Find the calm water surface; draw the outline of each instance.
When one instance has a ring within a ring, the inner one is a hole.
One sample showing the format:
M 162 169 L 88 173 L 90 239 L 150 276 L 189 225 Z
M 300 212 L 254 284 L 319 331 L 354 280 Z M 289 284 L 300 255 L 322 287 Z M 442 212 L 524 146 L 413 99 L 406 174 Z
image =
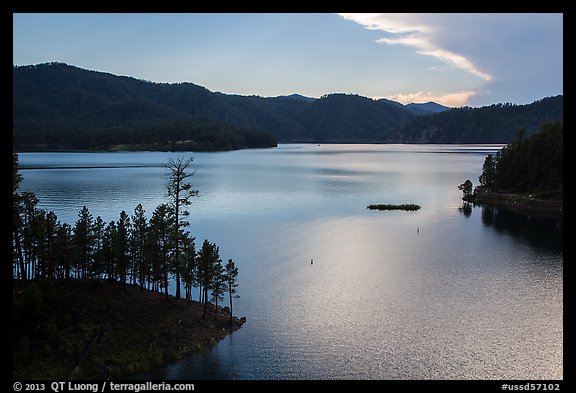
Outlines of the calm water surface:
M 458 185 L 468 178 L 476 184 L 485 156 L 498 146 L 397 145 L 282 145 L 275 149 L 212 153 L 192 153 L 195 173 L 190 182 L 200 193 L 190 207 L 190 230 L 200 245 L 204 238 L 218 244 L 223 261 L 232 257 L 239 268 L 239 296 L 234 305 L 235 315 L 248 317 L 246 324 L 208 351 L 136 377 L 166 379 L 563 379 L 563 263 L 562 224 L 479 207 L 463 208 Z M 179 153 L 147 152 L 122 152 L 114 153 L 20 153 L 24 189 L 37 193 L 41 207 L 55 211 L 61 221 L 73 224 L 82 205 L 106 221 L 116 220 L 123 209 L 130 215 L 141 202 L 149 218 L 157 205 L 165 202 L 165 170 L 161 165 Z M 370 203 L 415 203 L 423 207 L 417 212 L 366 210 Z

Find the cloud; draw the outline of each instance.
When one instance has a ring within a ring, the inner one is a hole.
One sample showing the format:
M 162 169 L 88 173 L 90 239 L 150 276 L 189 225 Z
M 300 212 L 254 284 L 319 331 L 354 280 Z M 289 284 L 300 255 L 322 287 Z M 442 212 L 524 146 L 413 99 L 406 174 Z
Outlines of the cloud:
M 337 15 L 341 15 L 344 19 L 353 21 L 362 25 L 371 30 L 382 30 L 394 34 L 403 34 L 413 32 L 420 32 L 424 33 L 430 31 L 430 26 L 410 20 L 410 17 L 414 14 L 404 14 L 400 13 L 396 14 L 385 14 L 369 13 L 359 14 L 341 13 Z
M 470 90 L 461 90 L 463 91 L 439 95 L 435 95 L 430 92 L 423 92 L 421 91 L 413 93 L 403 93 L 388 95 L 384 97 L 384 98 L 396 101 L 404 104 L 411 103 L 423 103 L 432 101 L 449 107 L 458 107 L 465 106 L 471 97 L 477 96 L 480 93 Z
M 482 70 L 472 61 L 464 55 L 447 49 L 438 41 L 440 26 L 434 26 L 431 22 L 423 23 L 418 19 L 422 18 L 416 14 L 338 14 L 347 20 L 358 23 L 371 30 L 380 30 L 393 36 L 391 37 L 382 37 L 375 42 L 391 45 L 404 45 L 416 48 L 416 52 L 422 55 L 433 57 L 456 68 L 466 71 L 487 81 L 491 80 L 493 76 Z

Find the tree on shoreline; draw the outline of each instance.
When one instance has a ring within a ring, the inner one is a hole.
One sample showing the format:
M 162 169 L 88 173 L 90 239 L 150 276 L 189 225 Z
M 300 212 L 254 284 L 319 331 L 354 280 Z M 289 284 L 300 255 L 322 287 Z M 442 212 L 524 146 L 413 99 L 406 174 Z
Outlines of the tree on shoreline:
M 239 296 L 236 289 L 238 285 L 237 280 L 238 273 L 238 269 L 235 265 L 232 259 L 229 259 L 225 266 L 224 273 L 225 282 L 227 286 L 227 291 L 229 295 L 230 321 L 233 317 L 233 307 L 232 298 L 239 298 Z
M 93 236 L 92 232 L 93 222 L 93 218 L 87 207 L 85 205 L 79 213 L 74 229 L 74 243 L 76 251 L 75 254 L 75 264 L 77 277 L 86 277 L 88 274 L 88 266 L 91 261 L 93 246 Z
M 215 273 L 217 271 L 217 267 L 221 262 L 219 255 L 219 249 L 215 244 L 211 243 L 208 240 L 204 240 L 202 247 L 198 255 L 198 276 L 203 293 L 203 299 L 204 305 L 203 318 L 206 317 L 208 301 L 208 291 L 212 290 Z
M 199 194 L 197 190 L 191 190 L 191 184 L 184 181 L 194 173 L 187 172 L 188 168 L 193 160 L 192 156 L 186 160 L 184 157 L 178 157 L 170 160 L 166 166 L 169 171 L 169 176 L 167 184 L 167 195 L 170 200 L 171 211 L 174 216 L 173 237 L 174 257 L 173 261 L 174 265 L 174 271 L 176 275 L 176 292 L 175 297 L 180 300 L 180 275 L 182 270 L 181 249 L 182 240 L 185 237 L 184 228 L 190 224 L 185 219 L 189 214 L 185 207 L 191 204 L 190 198 Z
M 17 257 L 17 268 L 16 266 L 17 273 L 25 283 L 27 280 L 25 269 L 21 240 L 21 229 L 22 225 L 21 218 L 21 206 L 22 208 L 21 194 L 17 192 L 23 179 L 22 175 L 18 172 L 18 155 L 13 152 L 13 192 L 12 201 L 13 213 L 12 232 L 16 255 Z
M 473 185 L 470 179 L 467 179 L 466 181 L 458 186 L 458 189 L 462 191 L 464 197 L 467 197 L 471 195 L 473 190 Z
M 195 238 L 187 236 L 183 239 L 182 260 L 183 264 L 182 269 L 182 279 L 184 283 L 185 287 L 185 298 L 188 304 L 190 304 L 192 299 L 192 288 L 198 281 L 196 278 L 196 251 L 194 242 Z
M 482 173 L 479 177 L 480 186 L 479 190 L 506 193 L 521 193 L 525 194 L 552 193 L 561 194 L 563 187 L 563 122 L 558 122 L 542 125 L 539 131 L 524 139 L 522 132 L 518 133 L 517 139 L 494 154 L 489 154 L 485 159 Z
M 226 285 L 224 272 L 224 268 L 221 263 L 221 259 L 219 259 L 214 265 L 210 289 L 211 291 L 211 300 L 215 303 L 214 314 L 214 319 L 217 320 L 218 312 L 218 302 L 224 300 L 224 294 L 226 289 Z
M 102 276 L 105 272 L 106 265 L 105 262 L 104 250 L 105 230 L 105 224 L 101 217 L 97 216 L 95 220 L 92 228 L 94 239 L 94 245 L 93 262 L 94 266 L 91 270 L 91 274 L 96 277 Z
M 134 276 L 138 276 L 141 293 L 143 291 L 145 286 L 146 272 L 149 270 L 147 260 L 145 256 L 146 232 L 147 224 L 144 210 L 142 204 L 138 204 L 134 211 L 132 218 L 131 243 L 131 252 L 133 260 L 134 270 Z M 136 277 L 134 277 L 134 282 L 136 282 Z
M 125 290 L 128 273 L 130 256 L 129 258 L 129 240 L 130 222 L 128 216 L 125 211 L 121 211 L 117 225 L 115 249 L 117 276 L 119 276 L 123 287 Z
M 74 225 L 61 223 L 54 212 L 38 209 L 38 200 L 32 192 L 18 192 L 22 177 L 18 172 L 18 155 L 13 154 L 13 219 L 12 260 L 13 278 L 26 282 L 30 280 L 72 279 L 106 279 L 123 285 L 139 285 L 142 292 L 146 288 L 158 292 L 169 302 L 169 287 L 171 279 L 176 276 L 177 292 L 182 281 L 186 290 L 185 297 L 189 304 L 192 299 L 192 288 L 199 288 L 206 316 L 208 300 L 222 301 L 226 292 L 231 290 L 230 299 L 235 298 L 237 269 L 230 258 L 226 266 L 222 266 L 218 246 L 205 240 L 202 249 L 196 250 L 193 237 L 182 228 L 187 224 L 183 207 L 189 205 L 189 198 L 197 192 L 190 190 L 190 186 L 181 182 L 178 203 L 171 204 L 165 203 L 156 207 L 150 220 L 147 220 L 141 204 L 137 205 L 131 220 L 125 211 L 120 212 L 118 220 L 105 223 L 99 215 L 95 220 L 86 205 L 81 209 Z M 176 205 L 182 210 L 176 215 Z M 174 263 L 177 255 L 180 263 Z
M 115 244 L 117 236 L 117 229 L 115 221 L 110 221 L 105 228 L 104 232 L 103 247 L 103 259 L 105 266 L 105 270 L 107 278 L 111 281 L 115 281 L 115 271 L 116 273 L 115 264 L 115 251 L 116 247 Z
M 54 247 L 57 225 L 57 218 L 56 214 L 52 210 L 46 214 L 46 228 L 47 250 L 47 257 L 46 276 L 49 280 L 53 278 L 54 260 Z
M 169 286 L 169 273 L 172 257 L 170 253 L 172 248 L 172 243 L 173 239 L 172 234 L 172 216 L 170 206 L 166 204 L 160 204 L 154 211 L 150 223 L 150 233 L 153 246 L 158 251 L 154 253 L 156 265 L 158 269 L 160 280 L 160 287 L 164 289 L 165 298 L 167 302 L 169 298 L 168 288 Z

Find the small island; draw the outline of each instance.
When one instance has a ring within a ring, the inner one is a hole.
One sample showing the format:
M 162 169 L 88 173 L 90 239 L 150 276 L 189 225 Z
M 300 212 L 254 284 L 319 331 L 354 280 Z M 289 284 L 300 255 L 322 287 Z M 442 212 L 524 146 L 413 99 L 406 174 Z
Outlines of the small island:
M 420 209 L 420 206 L 415 204 L 372 204 L 367 206 L 368 209 L 373 210 L 398 210 L 411 211 L 415 211 Z

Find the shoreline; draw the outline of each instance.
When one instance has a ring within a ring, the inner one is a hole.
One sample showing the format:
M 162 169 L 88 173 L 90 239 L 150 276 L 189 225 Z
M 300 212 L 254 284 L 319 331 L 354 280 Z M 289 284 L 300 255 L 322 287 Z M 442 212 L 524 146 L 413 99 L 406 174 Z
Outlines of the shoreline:
M 229 334 L 242 327 L 245 318 L 230 317 L 228 308 L 209 303 L 207 317 L 202 319 L 204 304 L 193 300 L 189 305 L 185 299 L 176 299 L 171 294 L 167 303 L 162 293 L 146 290 L 140 292 L 140 287 L 128 285 L 123 289 L 122 284 L 98 279 L 70 279 L 72 280 L 39 281 L 29 282 L 27 286 L 17 280 L 13 281 L 13 378 L 17 380 L 45 379 L 49 380 L 122 378 L 151 370 L 212 347 Z
M 209 153 L 226 152 L 253 149 L 269 149 L 278 147 L 278 142 L 276 145 L 264 146 L 246 146 L 221 148 L 205 147 L 197 147 L 194 149 L 189 149 L 185 148 L 177 149 L 166 147 L 161 147 L 155 148 L 150 146 L 146 147 L 142 147 L 141 145 L 130 145 L 126 144 L 113 146 L 109 148 L 95 149 L 67 148 L 47 148 L 39 147 L 17 148 L 13 148 L 13 153 L 99 153 L 122 152 L 167 152 L 178 153 L 182 152 L 191 153 Z
M 485 192 L 462 197 L 462 200 L 477 205 L 502 208 L 515 212 L 519 214 L 559 219 L 563 219 L 563 200 L 551 199 L 538 199 L 529 195 L 513 194 L 505 194 L 499 193 Z

